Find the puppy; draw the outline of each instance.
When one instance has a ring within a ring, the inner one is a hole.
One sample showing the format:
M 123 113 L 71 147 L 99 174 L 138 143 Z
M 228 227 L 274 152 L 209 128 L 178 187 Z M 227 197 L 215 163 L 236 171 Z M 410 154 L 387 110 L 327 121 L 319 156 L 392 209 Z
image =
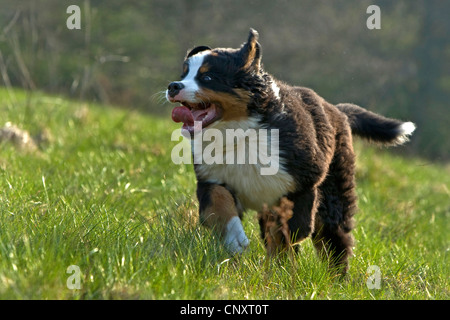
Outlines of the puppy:
M 355 189 L 355 158 L 352 142 L 352 134 L 384 145 L 396 145 L 404 143 L 415 129 L 414 123 L 385 118 L 352 104 L 331 104 L 310 89 L 286 84 L 265 72 L 261 63 L 261 46 L 258 42 L 258 33 L 251 28 L 247 42 L 237 49 L 200 46 L 190 50 L 184 60 L 181 80 L 170 83 L 166 92 L 167 101 L 182 104 L 173 109 L 172 117 L 174 121 L 183 123 L 183 131 L 195 141 L 195 135 L 214 136 L 214 161 L 193 161 L 196 175 L 200 220 L 203 224 L 216 230 L 231 253 L 240 253 L 250 244 L 241 222 L 243 211 L 248 210 L 257 210 L 262 234 L 269 252 L 277 252 L 310 236 L 320 256 L 329 260 L 331 265 L 344 274 L 348 269 L 348 257 L 352 254 L 353 239 L 351 235 L 354 214 L 357 209 L 357 199 Z M 206 152 L 211 145 L 193 143 L 194 160 L 197 152 Z M 263 169 L 268 169 L 267 159 L 269 152 L 264 153 L 264 147 L 276 155 L 268 173 L 263 174 Z M 220 139 L 226 140 L 226 148 L 215 148 Z M 237 161 L 235 152 L 240 153 L 245 161 Z M 283 210 L 289 213 L 277 219 L 277 215 Z M 253 150 L 259 151 L 258 156 L 252 157 Z M 275 221 L 279 221 L 279 228 L 274 228 Z

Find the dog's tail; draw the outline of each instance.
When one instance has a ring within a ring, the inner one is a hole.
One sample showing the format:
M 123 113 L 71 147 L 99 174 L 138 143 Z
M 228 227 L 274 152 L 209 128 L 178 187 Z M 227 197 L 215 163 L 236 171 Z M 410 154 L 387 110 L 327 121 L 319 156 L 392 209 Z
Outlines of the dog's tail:
M 348 103 L 335 105 L 340 111 L 347 115 L 350 126 L 353 134 L 374 142 L 386 145 L 399 145 L 408 141 L 410 136 L 414 131 L 416 127 L 414 123 L 410 122 L 404 122 L 394 119 L 387 118 L 364 109 L 356 105 Z

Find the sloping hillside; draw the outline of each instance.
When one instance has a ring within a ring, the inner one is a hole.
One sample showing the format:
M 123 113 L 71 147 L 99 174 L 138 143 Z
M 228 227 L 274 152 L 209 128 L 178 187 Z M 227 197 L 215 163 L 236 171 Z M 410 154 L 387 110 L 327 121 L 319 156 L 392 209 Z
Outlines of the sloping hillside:
M 35 92 L 10 91 L 0 88 L 0 165 L 0 299 L 94 299 L 99 298 L 212 299 L 448 299 L 450 274 L 448 261 L 450 194 L 450 168 L 419 159 L 408 159 L 392 155 L 357 141 L 358 164 L 357 179 L 360 211 L 357 216 L 355 255 L 352 259 L 350 273 L 345 281 L 336 280 L 327 272 L 326 263 L 319 262 L 309 241 L 303 242 L 297 256 L 268 261 L 262 245 L 254 212 L 247 213 L 244 224 L 251 241 L 249 249 L 239 258 L 230 258 L 210 232 L 197 224 L 197 204 L 195 198 L 195 178 L 190 165 L 176 165 L 170 160 L 171 149 L 177 142 L 170 141 L 171 134 L 178 126 L 167 119 L 105 106 L 72 101 Z M 373 280 L 374 270 L 380 271 L 379 289 Z

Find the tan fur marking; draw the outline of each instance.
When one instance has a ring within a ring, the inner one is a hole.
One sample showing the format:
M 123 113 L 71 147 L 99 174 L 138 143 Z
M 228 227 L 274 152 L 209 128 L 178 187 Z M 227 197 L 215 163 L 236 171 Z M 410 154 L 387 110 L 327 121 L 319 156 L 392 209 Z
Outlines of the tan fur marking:
M 211 205 L 207 207 L 204 211 L 200 213 L 202 216 L 203 224 L 209 227 L 214 228 L 219 232 L 221 236 L 225 236 L 225 228 L 230 219 L 238 215 L 238 214 L 233 197 L 229 191 L 224 187 L 218 185 L 213 187 L 211 191 L 210 190 Z
M 200 73 L 205 73 L 209 71 L 210 67 L 208 64 L 204 64 L 206 65 L 202 65 L 199 70 Z
M 238 95 L 238 97 L 229 93 L 217 92 L 207 89 L 202 89 L 197 95 L 201 100 L 207 102 L 218 103 L 222 107 L 223 111 L 223 115 L 222 119 L 225 121 L 246 119 L 248 117 L 247 110 L 247 106 L 249 102 L 250 98 L 249 94 L 247 91 L 240 89 L 235 89 L 235 91 Z
M 291 247 L 290 231 L 287 223 L 293 214 L 293 202 L 284 197 L 280 199 L 280 206 L 272 206 L 271 210 L 265 204 L 262 211 L 258 212 L 258 217 L 261 228 L 263 231 L 263 235 L 268 255 L 273 256 L 280 252 L 287 250 Z
M 242 68 L 244 70 L 249 68 L 252 64 L 255 58 L 256 54 L 256 49 L 255 44 L 253 41 L 251 44 L 251 48 L 248 55 L 247 60 L 245 64 Z

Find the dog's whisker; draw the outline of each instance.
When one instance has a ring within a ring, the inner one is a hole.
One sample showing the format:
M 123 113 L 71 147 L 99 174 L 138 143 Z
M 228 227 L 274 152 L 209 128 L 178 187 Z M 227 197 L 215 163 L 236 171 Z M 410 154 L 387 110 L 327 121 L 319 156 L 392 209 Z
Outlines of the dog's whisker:
M 151 98 L 152 101 L 158 104 L 162 104 L 168 102 L 166 98 L 166 91 L 164 90 L 157 92 L 152 95 Z

